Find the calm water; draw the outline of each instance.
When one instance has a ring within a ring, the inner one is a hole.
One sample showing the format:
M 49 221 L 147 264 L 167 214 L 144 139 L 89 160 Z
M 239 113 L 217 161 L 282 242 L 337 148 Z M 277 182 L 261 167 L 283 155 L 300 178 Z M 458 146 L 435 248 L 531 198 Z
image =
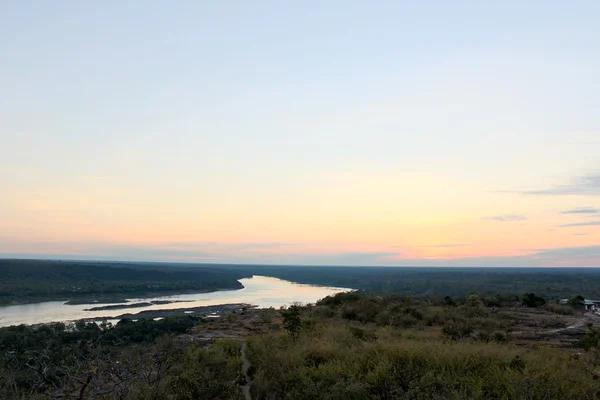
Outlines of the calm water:
M 338 292 L 347 291 L 352 289 L 305 285 L 265 276 L 254 276 L 251 278 L 239 280 L 244 285 L 244 289 L 212 292 L 208 293 L 187 294 L 157 297 L 127 299 L 132 303 L 157 300 L 177 300 L 190 301 L 183 303 L 175 303 L 133 308 L 125 308 L 117 310 L 89 311 L 83 311 L 87 308 L 98 306 L 97 304 L 67 305 L 62 301 L 54 301 L 31 304 L 0 307 L 0 326 L 6 326 L 22 324 L 32 324 L 76 320 L 84 318 L 105 317 L 115 316 L 130 312 L 135 313 L 146 310 L 161 309 L 182 309 L 203 306 L 233 303 L 247 303 L 261 307 L 275 307 L 286 306 L 294 302 L 313 303 L 322 298 Z

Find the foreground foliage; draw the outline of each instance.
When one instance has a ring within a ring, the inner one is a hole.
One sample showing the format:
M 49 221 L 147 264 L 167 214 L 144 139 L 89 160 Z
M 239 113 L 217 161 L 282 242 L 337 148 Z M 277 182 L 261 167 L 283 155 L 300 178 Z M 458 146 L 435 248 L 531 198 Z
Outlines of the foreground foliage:
M 284 334 L 253 338 L 250 348 L 251 361 L 256 369 L 254 373 L 254 394 L 257 398 L 332 399 L 584 399 L 595 398 L 599 386 L 590 374 L 582 370 L 582 363 L 561 350 L 542 350 L 534 352 L 524 352 L 512 347 L 493 343 L 467 342 L 450 344 L 437 339 L 430 340 L 414 336 L 399 335 L 393 330 L 380 329 L 372 332 L 373 340 L 361 337 L 344 327 L 327 326 L 316 332 L 305 335 L 294 341 Z
M 78 323 L 74 325 L 54 324 L 36 328 L 23 326 L 0 329 L 0 398 L 5 399 L 193 399 L 243 399 L 241 386 L 249 382 L 253 399 L 600 399 L 600 331 L 590 322 L 586 333 L 567 350 L 540 345 L 535 340 L 525 344 L 518 340 L 517 331 L 543 329 L 554 330 L 565 325 L 560 318 L 578 318 L 568 306 L 549 304 L 536 308 L 514 307 L 515 295 L 480 297 L 473 293 L 463 298 L 418 298 L 400 295 L 379 296 L 353 292 L 328 297 L 312 306 L 292 306 L 286 310 L 249 310 L 215 322 L 194 318 L 168 318 L 160 321 L 146 320 L 122 322 L 115 326 Z M 245 336 L 209 341 L 199 336 L 200 328 L 209 333 L 211 326 L 247 327 L 251 333 Z M 243 374 L 243 344 L 250 369 Z M 527 294 L 534 302 L 538 296 Z

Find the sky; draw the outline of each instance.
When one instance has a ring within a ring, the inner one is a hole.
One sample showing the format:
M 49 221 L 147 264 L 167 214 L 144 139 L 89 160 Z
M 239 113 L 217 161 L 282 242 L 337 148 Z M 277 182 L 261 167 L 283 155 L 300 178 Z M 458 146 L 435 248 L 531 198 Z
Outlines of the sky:
M 101 2 L 6 0 L 0 2 L 0 257 L 88 259 L 267 264 L 454 266 L 600 266 L 600 4 L 597 0 L 551 1 L 302 1 L 105 1 Z

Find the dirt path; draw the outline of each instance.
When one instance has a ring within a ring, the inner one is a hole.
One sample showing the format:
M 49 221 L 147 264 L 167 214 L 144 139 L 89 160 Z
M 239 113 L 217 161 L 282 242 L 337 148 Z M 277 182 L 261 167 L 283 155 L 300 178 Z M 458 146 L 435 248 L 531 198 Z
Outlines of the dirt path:
M 550 334 L 559 333 L 567 330 L 580 328 L 584 326 L 590 319 L 590 317 L 586 317 L 588 318 L 582 318 L 577 321 L 573 324 L 564 328 L 559 328 L 540 332 L 540 333 L 545 334 Z
M 596 321 L 596 322 L 600 321 L 600 317 L 596 314 L 592 312 L 587 312 L 574 323 L 566 328 L 561 328 L 547 331 L 543 333 L 557 333 L 568 330 L 581 328 L 585 325 L 590 322 Z
M 244 342 L 241 346 L 241 351 L 240 351 L 243 364 L 242 365 L 242 373 L 245 381 L 241 388 L 244 395 L 245 400 L 252 400 L 250 390 L 252 382 L 248 374 L 248 371 L 250 367 L 250 363 L 246 355 L 246 343 Z
M 523 331 L 511 332 L 511 334 L 516 335 L 529 334 L 534 333 L 538 335 L 558 334 L 569 330 L 582 328 L 589 322 L 594 321 L 600 321 L 600 317 L 592 313 L 586 313 L 579 317 L 568 326 L 563 328 L 560 328 L 545 330 Z

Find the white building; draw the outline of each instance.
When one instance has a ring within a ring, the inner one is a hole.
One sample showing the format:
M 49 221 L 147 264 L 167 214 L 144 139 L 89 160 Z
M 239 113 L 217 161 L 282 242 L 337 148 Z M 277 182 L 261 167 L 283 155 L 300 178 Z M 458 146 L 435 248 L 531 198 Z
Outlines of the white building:
M 600 300 L 596 300 L 584 299 L 584 306 L 585 310 L 598 311 L 600 310 Z M 562 299 L 558 302 L 561 304 L 567 304 L 569 303 L 569 299 Z

